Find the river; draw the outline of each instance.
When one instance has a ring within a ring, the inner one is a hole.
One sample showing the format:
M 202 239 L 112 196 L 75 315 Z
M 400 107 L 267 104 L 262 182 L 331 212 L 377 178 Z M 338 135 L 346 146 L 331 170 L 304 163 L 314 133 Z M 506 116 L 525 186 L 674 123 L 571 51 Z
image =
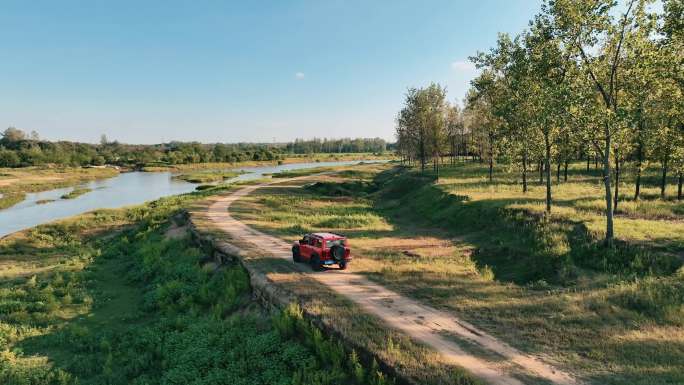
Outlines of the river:
M 140 204 L 163 197 L 191 192 L 195 190 L 197 184 L 190 183 L 172 178 L 173 174 L 169 172 L 131 172 L 120 174 L 116 177 L 94 181 L 77 186 L 93 190 L 73 199 L 59 199 L 62 195 L 73 190 L 75 188 L 63 188 L 34 193 L 28 193 L 25 200 L 9 208 L 0 210 L 0 237 L 31 227 L 80 214 L 97 209 L 106 208 L 116 208 Z M 357 164 L 361 162 L 379 162 L 377 161 L 339 161 L 335 162 L 297 163 L 274 166 L 244 167 L 234 169 L 245 173 L 224 182 L 244 181 L 258 179 L 268 174 L 284 171 L 319 167 L 349 165 Z M 47 199 L 48 203 L 37 203 Z

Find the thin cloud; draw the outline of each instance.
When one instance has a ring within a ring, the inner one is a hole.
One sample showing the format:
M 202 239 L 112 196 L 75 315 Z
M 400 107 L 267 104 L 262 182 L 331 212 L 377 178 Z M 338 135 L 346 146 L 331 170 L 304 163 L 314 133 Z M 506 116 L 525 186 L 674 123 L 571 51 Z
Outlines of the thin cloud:
M 299 80 L 304 79 L 305 75 L 303 72 L 298 72 L 296 73 L 295 74 L 295 78 Z
M 475 66 L 472 62 L 468 61 L 455 61 L 451 63 L 451 68 L 456 71 L 461 72 L 472 72 L 476 71 L 476 67 Z

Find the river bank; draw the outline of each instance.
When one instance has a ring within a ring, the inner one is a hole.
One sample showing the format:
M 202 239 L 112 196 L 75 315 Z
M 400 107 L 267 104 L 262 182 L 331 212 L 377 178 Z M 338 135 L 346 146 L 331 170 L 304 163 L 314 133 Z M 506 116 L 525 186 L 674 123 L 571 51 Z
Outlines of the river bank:
M 175 178 L 172 172 L 116 172 L 111 178 L 92 180 L 82 184 L 76 179 L 69 180 L 74 187 L 61 188 L 34 193 L 24 194 L 13 206 L 0 211 L 0 237 L 23 229 L 101 208 L 116 208 L 139 204 L 162 197 L 188 193 L 196 189 L 199 183 L 192 183 Z M 352 161 L 297 163 L 256 167 L 245 167 L 223 171 L 236 173 L 236 177 L 219 181 L 225 183 L 234 183 L 258 179 L 274 173 L 310 168 L 351 165 L 364 161 Z M 80 169 L 73 172 L 77 175 L 82 172 L 88 175 L 103 175 L 98 173 L 107 172 L 107 169 Z M 90 191 L 71 199 L 60 199 L 64 196 L 69 196 L 74 189 L 86 189 Z M 370 160 L 370 162 L 379 162 L 379 160 Z
M 103 168 L 61 167 L 27 167 L 25 168 L 0 168 L 0 210 L 8 208 L 24 200 L 27 194 L 49 190 L 74 186 L 90 181 L 109 178 L 119 175 L 120 170 L 112 167 Z
M 368 153 L 337 153 L 335 154 L 293 154 L 279 160 L 262 161 L 224 162 L 190 163 L 186 164 L 144 166 L 140 171 L 153 172 L 167 171 L 176 172 L 183 172 L 197 170 L 223 170 L 238 169 L 250 167 L 266 167 L 293 164 L 328 162 L 361 161 L 371 161 L 395 159 L 395 156 L 391 153 L 378 154 Z

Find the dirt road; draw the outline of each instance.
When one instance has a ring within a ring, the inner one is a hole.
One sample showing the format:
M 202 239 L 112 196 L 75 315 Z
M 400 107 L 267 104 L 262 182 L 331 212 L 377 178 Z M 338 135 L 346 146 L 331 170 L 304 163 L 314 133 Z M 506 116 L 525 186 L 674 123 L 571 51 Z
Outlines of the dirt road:
M 417 341 L 431 347 L 442 354 L 446 361 L 464 368 L 475 376 L 491 384 L 502 385 L 518 385 L 526 383 L 519 378 L 529 377 L 543 379 L 555 384 L 566 385 L 582 384 L 579 380 L 530 355 L 524 353 L 493 337 L 451 314 L 430 307 L 396 293 L 370 281 L 361 275 L 349 271 L 329 270 L 321 272 L 313 272 L 305 265 L 301 265 L 301 271 L 353 301 L 369 313 L 374 315 L 390 326 L 407 334 Z M 229 208 L 233 202 L 259 188 L 272 184 L 286 182 L 301 178 L 289 179 L 245 187 L 221 198 L 209 207 L 208 217 L 221 229 L 234 238 L 251 243 L 270 256 L 292 260 L 291 245 L 283 240 L 255 230 L 235 219 L 230 214 Z M 455 340 L 464 340 L 488 352 L 488 356 L 499 356 L 507 365 L 480 358 L 468 353 L 456 343 Z M 510 364 L 514 364 L 515 371 L 524 375 L 514 377 L 510 372 Z M 503 367 L 509 368 L 506 372 Z

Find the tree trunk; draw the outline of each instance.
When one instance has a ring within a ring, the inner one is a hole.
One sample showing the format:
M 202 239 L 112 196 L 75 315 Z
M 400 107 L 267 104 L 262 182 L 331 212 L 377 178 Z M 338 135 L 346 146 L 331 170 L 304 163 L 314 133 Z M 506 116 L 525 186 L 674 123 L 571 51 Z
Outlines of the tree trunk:
M 489 162 L 489 182 L 492 183 L 493 179 L 493 157 L 490 157 Z
M 523 155 L 522 164 L 523 167 L 522 172 L 523 194 L 527 192 L 527 155 L 526 151 Z
M 681 201 L 682 200 L 683 188 L 684 176 L 684 172 L 680 171 L 679 173 L 678 180 L 678 192 L 677 197 L 678 201 Z
M 642 172 L 643 158 L 643 143 L 639 142 L 637 152 L 636 178 L 635 185 L 635 192 L 634 199 L 639 201 L 640 195 L 640 189 Z
M 615 150 L 614 159 L 615 157 L 615 172 L 614 170 L 615 177 L 614 196 L 614 200 L 613 209 L 616 210 L 618 206 L 619 198 L 619 187 L 620 167 L 618 151 L 619 150 Z
M 557 177 L 557 182 L 559 185 L 560 181 L 560 177 L 561 163 L 560 158 L 557 165 L 556 175 Z
M 662 165 L 662 169 L 661 190 L 661 199 L 665 199 L 666 195 L 667 176 L 668 166 L 669 157 L 667 157 L 663 160 Z
M 441 156 L 439 154 L 435 156 L 434 163 L 434 169 L 436 173 L 436 177 L 438 181 L 439 179 L 439 169 L 441 160 Z
M 551 191 L 551 173 L 550 164 L 551 150 L 551 146 L 548 134 L 545 134 L 545 160 L 546 182 L 546 213 L 549 214 L 551 213 L 551 198 L 552 200 Z
M 564 165 L 564 182 L 567 182 L 568 178 L 568 172 L 569 162 L 566 158 Z
M 590 170 L 590 158 L 589 154 L 587 154 L 586 161 L 587 161 L 586 166 L 586 171 L 589 172 Z
M 603 158 L 603 171 L 605 192 L 606 214 L 606 236 L 605 241 L 608 247 L 613 245 L 614 232 L 613 219 L 613 201 L 611 187 L 610 151 L 611 149 L 611 139 L 608 125 L 606 124 L 604 135 L 605 135 L 605 143 Z
M 425 147 L 424 138 L 423 140 L 422 136 L 419 142 L 420 159 L 421 165 L 421 173 L 424 173 L 426 164 Z
M 493 155 L 493 137 L 490 133 L 489 138 L 489 182 L 492 183 L 493 179 L 493 162 L 494 164 Z

